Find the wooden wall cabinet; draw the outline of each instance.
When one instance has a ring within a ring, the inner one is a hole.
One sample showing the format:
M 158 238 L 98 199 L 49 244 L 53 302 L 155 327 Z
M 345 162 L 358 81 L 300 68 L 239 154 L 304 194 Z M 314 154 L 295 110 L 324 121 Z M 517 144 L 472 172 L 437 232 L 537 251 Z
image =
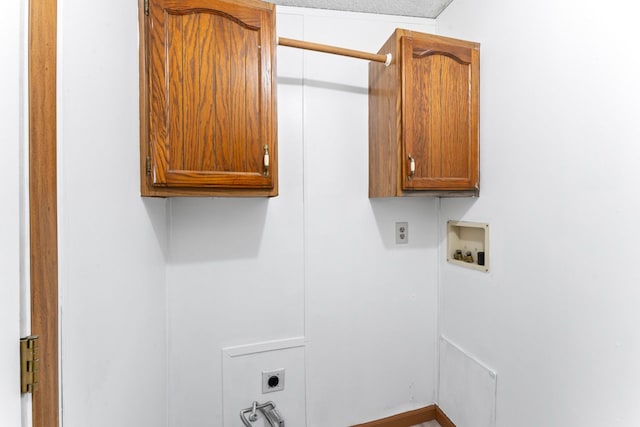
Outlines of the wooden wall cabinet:
M 379 53 L 392 53 L 394 60 L 390 66 L 374 62 L 370 63 L 369 124 L 369 197 L 389 197 L 423 195 L 458 196 L 477 196 L 479 192 L 479 44 L 427 34 L 398 29 L 383 46 Z
M 255 0 L 147 0 L 141 0 L 141 97 L 141 192 L 143 196 L 277 196 L 277 150 L 275 72 L 275 5 Z

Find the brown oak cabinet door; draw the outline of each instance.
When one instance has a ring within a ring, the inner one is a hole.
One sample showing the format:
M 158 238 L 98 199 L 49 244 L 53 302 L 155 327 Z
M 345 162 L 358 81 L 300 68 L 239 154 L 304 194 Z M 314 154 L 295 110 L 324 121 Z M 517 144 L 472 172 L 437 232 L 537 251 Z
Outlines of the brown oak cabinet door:
M 408 37 L 402 37 L 401 41 L 403 61 L 403 98 L 403 189 L 408 190 L 438 189 L 447 190 L 469 190 L 477 188 L 478 182 L 477 82 L 472 81 L 477 75 L 477 50 L 467 47 L 440 41 Z
M 191 195 L 194 191 L 213 192 L 217 195 L 277 195 L 277 169 L 275 79 L 275 10 L 273 5 L 253 0 L 222 1 L 216 0 L 151 0 L 146 24 L 148 81 L 148 124 L 149 140 L 146 169 L 147 183 L 161 195 L 182 195 L 178 189 L 185 189 L 184 195 Z
M 401 29 L 397 29 L 378 53 L 391 53 L 394 59 L 390 66 L 371 62 L 369 73 L 369 197 L 393 197 L 426 195 L 449 196 L 478 196 L 479 186 L 479 44 L 471 42 Z

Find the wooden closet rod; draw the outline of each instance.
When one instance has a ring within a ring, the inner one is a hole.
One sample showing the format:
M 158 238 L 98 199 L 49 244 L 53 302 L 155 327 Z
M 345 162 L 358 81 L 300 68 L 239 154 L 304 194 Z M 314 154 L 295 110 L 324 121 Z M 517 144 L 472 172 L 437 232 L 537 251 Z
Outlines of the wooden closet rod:
M 392 56 L 390 53 L 386 54 L 376 54 L 355 50 L 348 49 L 327 45 L 315 43 L 280 37 L 278 40 L 279 45 L 315 51 L 339 55 L 357 58 L 367 60 L 385 63 L 387 66 L 391 64 L 392 60 Z

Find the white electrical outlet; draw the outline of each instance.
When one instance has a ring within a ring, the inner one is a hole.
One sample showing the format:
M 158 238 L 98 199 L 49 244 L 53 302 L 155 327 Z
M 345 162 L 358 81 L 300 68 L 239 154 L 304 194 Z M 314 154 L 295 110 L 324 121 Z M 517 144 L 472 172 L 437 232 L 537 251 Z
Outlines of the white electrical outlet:
M 266 371 L 262 371 L 262 394 L 269 393 L 284 390 L 285 382 L 285 369 L 276 369 L 278 370 Z
M 407 244 L 408 242 L 409 235 L 408 222 L 397 222 L 395 223 L 396 235 L 396 244 Z

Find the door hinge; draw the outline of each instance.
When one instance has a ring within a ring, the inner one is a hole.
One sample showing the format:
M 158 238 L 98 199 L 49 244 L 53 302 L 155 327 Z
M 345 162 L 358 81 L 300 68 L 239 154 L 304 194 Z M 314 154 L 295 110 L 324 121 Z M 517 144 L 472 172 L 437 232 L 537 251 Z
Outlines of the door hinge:
M 151 160 L 150 156 L 147 156 L 146 159 L 146 175 L 149 176 L 151 175 Z
M 144 14 L 147 16 L 149 16 L 149 0 L 144 0 Z
M 40 364 L 39 355 L 39 336 L 29 336 L 20 340 L 21 375 L 21 393 L 32 393 L 38 389 L 39 379 L 39 368 Z

